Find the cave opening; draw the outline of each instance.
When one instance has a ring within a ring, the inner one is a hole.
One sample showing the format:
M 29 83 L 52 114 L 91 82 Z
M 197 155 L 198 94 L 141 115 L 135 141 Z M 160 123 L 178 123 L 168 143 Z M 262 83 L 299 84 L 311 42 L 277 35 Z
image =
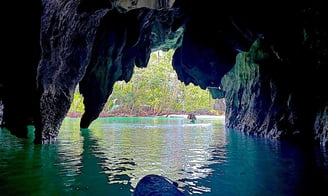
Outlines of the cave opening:
M 147 66 L 143 68 L 135 67 L 134 72 L 130 81 L 118 81 L 114 84 L 112 92 L 99 115 L 100 117 L 117 116 L 158 116 L 160 115 L 167 116 L 171 114 L 184 114 L 193 113 L 197 115 L 219 115 L 224 116 L 225 112 L 225 98 L 214 98 L 210 92 L 211 88 L 203 89 L 191 83 L 186 84 L 179 80 L 177 75 L 172 66 L 172 57 L 174 53 L 173 49 L 167 51 L 159 50 L 152 52 Z M 67 115 L 69 117 L 80 117 L 84 111 L 83 98 L 77 86 L 70 109 Z
M 327 13 L 324 7 L 291 7 L 269 4 L 262 6 L 216 6 L 217 2 L 213 1 L 202 3 L 193 0 L 159 1 L 155 6 L 155 1 L 99 0 L 95 1 L 89 0 L 49 1 L 45 0 L 11 5 L 16 17 L 3 17 L 5 45 L 4 62 L 10 62 L 1 67 L 0 76 L 0 113 L 2 144 L 7 144 L 8 148 L 15 156 L 18 149 L 28 149 L 23 157 L 28 158 L 35 149 L 40 149 L 19 141 L 17 149 L 14 145 L 16 139 L 11 137 L 3 137 L 3 133 L 8 136 L 6 128 L 14 135 L 25 138 L 28 132 L 31 116 L 35 127 L 35 144 L 49 144 L 55 142 L 64 117 L 71 106 L 72 97 L 76 86 L 81 87 L 88 101 L 80 97 L 81 103 L 87 107 L 87 115 L 81 119 L 82 128 L 87 128 L 101 113 L 99 108 L 108 110 L 122 107 L 123 99 L 127 99 L 132 103 L 127 107 L 129 111 L 136 108 L 136 100 L 131 92 L 139 89 L 141 100 L 147 100 L 153 95 L 161 95 L 159 100 L 153 99 L 154 106 L 141 101 L 138 105 L 155 113 L 168 112 L 161 103 L 174 104 L 172 89 L 155 91 L 156 87 L 146 84 L 150 79 L 140 73 L 140 81 L 125 84 L 124 81 L 130 81 L 133 71 L 148 72 L 152 69 L 147 64 L 151 50 L 176 48 L 172 65 L 184 87 L 195 85 L 207 91 L 206 98 L 200 102 L 198 97 L 191 100 L 210 106 L 210 94 L 227 102 L 224 127 L 246 133 L 246 142 L 233 144 L 228 142 L 228 147 L 236 147 L 237 158 L 250 157 L 237 163 L 237 168 L 247 171 L 231 170 L 227 172 L 238 179 L 224 179 L 222 182 L 239 182 L 248 190 L 247 182 L 251 182 L 258 194 L 258 184 L 248 179 L 267 179 L 268 186 L 260 186 L 267 190 L 272 190 L 272 184 L 282 187 L 288 185 L 285 190 L 296 189 L 296 193 L 304 193 L 299 187 L 308 191 L 320 190 L 327 185 L 328 108 L 327 83 L 328 42 L 327 23 Z M 247 140 L 253 136 L 259 136 L 272 139 L 281 139 L 283 141 L 261 142 L 259 148 L 263 154 L 253 152 L 253 141 Z M 2 173 L 8 174 L 6 163 L 19 163 L 20 157 L 8 162 L 10 156 L 2 156 L 5 166 Z M 124 94 L 121 98 L 113 97 L 118 91 L 112 88 L 127 88 L 128 96 Z M 92 144 L 97 143 L 81 128 L 85 140 Z M 30 170 L 22 166 L 30 164 L 19 164 L 13 168 L 13 174 L 18 174 L 17 169 Z M 248 174 L 259 174 L 262 168 L 269 178 L 259 178 Z M 161 80 L 159 76 L 154 79 L 162 87 L 168 76 Z M 186 107 L 194 104 L 178 105 L 174 108 L 186 111 Z M 295 151 L 290 149 L 296 143 L 301 143 L 301 148 Z M 216 145 L 215 153 L 234 154 L 223 151 Z M 320 144 L 323 151 L 315 151 L 313 144 Z M 246 163 L 252 163 L 253 172 L 244 167 Z M 221 188 L 217 183 L 219 179 L 213 179 L 214 184 L 213 188 Z M 313 189 L 306 189 L 309 182 L 315 185 Z M 144 83 L 145 91 L 135 86 Z M 29 28 L 22 29 L 20 24 L 29 24 Z M 116 9 L 116 2 L 126 5 Z M 14 189 L 21 187 L 15 179 Z M 58 153 L 56 160 L 62 160 L 62 154 Z M 167 87 L 175 81 L 168 79 Z M 148 68 L 144 69 L 134 68 L 135 65 Z M 273 151 L 262 151 L 272 146 Z M 78 146 L 74 142 L 68 149 Z M 297 166 L 294 171 L 290 171 L 291 166 Z M 268 158 L 272 158 L 272 162 L 265 162 Z M 249 149 L 245 148 L 245 144 L 250 144 Z M 143 136 L 138 144 L 144 142 Z M 20 46 L 18 50 L 11 46 Z M 281 155 L 281 159 L 276 159 L 277 155 Z M 41 165 L 50 165 L 48 161 Z M 271 176 L 284 177 L 278 179 Z M 147 3 L 152 5 L 143 7 Z M 109 144 L 107 139 L 103 143 Z M 305 152 L 304 156 L 297 156 Z M 297 176 L 291 175 L 300 172 Z M 109 98 L 110 102 L 104 102 Z M 221 172 L 220 168 L 215 170 Z
M 19 28 L 9 28 L 5 37 L 15 42 L 10 42 L 3 48 L 9 48 L 13 45 L 19 45 L 25 56 L 17 60 L 17 50 L 6 50 L 5 56 L 10 63 L 15 58 L 15 66 L 9 65 L 1 67 L 0 88 L 3 110 L 3 123 L 14 132 L 25 137 L 27 123 L 32 115 L 36 126 L 38 143 L 52 143 L 69 108 L 77 83 L 84 98 L 86 115 L 82 119 L 82 127 L 86 128 L 97 118 L 109 96 L 116 81 L 130 81 L 135 66 L 146 68 L 150 51 L 171 48 L 175 49 L 172 65 L 178 75 L 179 80 L 187 84 L 192 83 L 204 89 L 208 89 L 217 98 L 225 98 L 227 103 L 226 126 L 252 134 L 273 138 L 287 138 L 292 140 L 313 141 L 325 146 L 327 142 L 327 102 L 326 83 L 327 47 L 326 12 L 322 8 L 310 7 L 295 7 L 275 6 L 275 9 L 267 5 L 260 8 L 227 6 L 217 7 L 213 3 L 200 4 L 195 1 L 159 1 L 156 5 L 147 1 L 95 1 L 53 1 L 37 2 L 33 7 L 37 10 L 27 17 L 31 10 L 20 9 L 19 13 L 24 22 L 33 22 L 25 32 L 25 36 L 18 36 Z M 8 20 L 8 24 L 16 24 L 18 20 Z M 25 82 L 16 82 L 17 78 Z M 11 89 L 20 89 L 23 91 L 15 91 Z M 116 7 L 120 2 L 123 6 Z M 20 99 L 23 93 L 24 100 Z

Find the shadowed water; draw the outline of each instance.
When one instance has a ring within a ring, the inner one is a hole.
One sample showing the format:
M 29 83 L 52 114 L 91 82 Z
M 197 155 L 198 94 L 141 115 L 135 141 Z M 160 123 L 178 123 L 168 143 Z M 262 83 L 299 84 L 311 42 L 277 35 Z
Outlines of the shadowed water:
M 165 176 L 176 182 L 181 190 L 187 195 L 297 195 L 310 194 L 316 191 L 327 192 L 328 178 L 328 154 L 325 149 L 315 148 L 301 148 L 293 144 L 248 136 L 240 132 L 224 128 L 224 119 L 198 118 L 197 122 L 193 125 L 183 118 L 101 118 L 96 120 L 89 129 L 79 129 L 79 119 L 65 118 L 57 142 L 50 145 L 33 145 L 33 126 L 29 129 L 30 139 L 19 139 L 13 136 L 5 129 L 0 130 L 0 195 L 131 195 L 139 180 L 147 174 L 156 174 Z

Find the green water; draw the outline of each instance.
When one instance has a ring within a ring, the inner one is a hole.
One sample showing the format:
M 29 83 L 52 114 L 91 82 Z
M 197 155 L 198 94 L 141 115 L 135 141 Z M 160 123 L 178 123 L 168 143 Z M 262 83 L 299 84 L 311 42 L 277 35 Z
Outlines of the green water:
M 79 119 L 65 118 L 57 142 L 50 145 L 33 145 L 33 128 L 31 127 L 29 139 L 19 139 L 13 136 L 5 129 L 0 130 L 0 195 L 131 195 L 138 181 L 147 174 L 156 174 L 163 175 L 178 183 L 179 188 L 187 195 L 298 195 L 302 193 L 311 193 L 315 190 L 326 191 L 328 167 L 328 155 L 324 149 L 304 150 L 291 144 L 248 136 L 237 131 L 225 129 L 223 119 L 198 118 L 194 124 L 183 118 L 102 118 L 95 120 L 89 129 L 79 129 Z

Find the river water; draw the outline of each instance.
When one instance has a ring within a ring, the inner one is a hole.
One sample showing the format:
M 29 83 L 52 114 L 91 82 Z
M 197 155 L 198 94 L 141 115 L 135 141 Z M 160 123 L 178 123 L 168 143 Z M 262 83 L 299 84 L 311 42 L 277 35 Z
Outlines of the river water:
M 248 135 L 238 131 L 224 128 L 224 118 L 217 118 L 199 117 L 195 123 L 191 123 L 184 118 L 166 118 L 162 117 L 152 118 L 122 117 L 118 118 L 100 118 L 93 122 L 89 129 L 79 129 L 79 119 L 73 118 L 66 118 L 63 123 L 56 143 L 48 145 L 33 145 L 33 127 L 29 127 L 29 139 L 20 139 L 13 136 L 5 129 L 0 129 L 0 195 L 131 195 L 140 179 L 147 174 L 155 174 L 162 175 L 176 182 L 179 188 L 187 195 L 276 195 L 312 195 L 318 191 L 323 194 L 328 193 L 328 153 L 327 149 L 317 147 L 307 148 L 282 141 L 275 141 Z

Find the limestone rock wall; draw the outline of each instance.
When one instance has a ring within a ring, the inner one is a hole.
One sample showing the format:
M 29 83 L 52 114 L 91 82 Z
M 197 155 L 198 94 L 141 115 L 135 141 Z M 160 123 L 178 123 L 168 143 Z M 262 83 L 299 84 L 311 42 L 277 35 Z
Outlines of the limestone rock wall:
M 164 50 L 179 47 L 179 38 L 183 32 L 182 28 L 175 31 L 170 30 L 174 15 L 174 10 L 157 10 L 146 8 L 135 9 L 122 13 L 115 9 L 109 11 L 102 19 L 97 32 L 94 44 L 90 63 L 86 71 L 85 75 L 80 83 L 80 91 L 84 97 L 85 112 L 82 117 L 81 122 L 81 127 L 87 128 L 92 121 L 98 117 L 113 89 L 113 86 L 116 81 L 123 80 L 127 82 L 131 79 L 134 70 L 134 66 L 141 67 L 146 67 L 149 61 L 150 53 L 154 50 Z
M 145 7 L 133 9 L 125 9 L 118 6 L 121 1 L 97 1 L 93 4 L 89 1 L 43 1 L 44 11 L 41 22 L 41 42 L 42 52 L 37 74 L 37 80 L 40 99 L 40 115 L 36 119 L 36 143 L 51 143 L 55 141 L 62 122 L 68 111 L 73 98 L 74 91 L 79 83 L 80 91 L 84 98 L 85 111 L 81 120 L 81 127 L 86 128 L 98 117 L 112 91 L 114 83 L 119 80 L 130 81 L 135 66 L 146 67 L 152 50 L 165 50 L 178 47 L 179 39 L 183 32 L 182 28 L 171 29 L 175 13 L 175 9 L 153 9 Z
M 227 104 L 226 113 L 226 126 L 232 128 L 243 131 L 247 133 L 257 135 L 274 138 L 285 137 L 295 134 L 298 134 L 300 131 L 295 124 L 296 118 L 292 104 L 289 99 L 291 99 L 289 92 L 278 89 L 277 83 L 271 75 L 274 71 L 273 67 L 279 66 L 280 62 L 277 61 L 273 63 L 274 59 L 269 52 L 263 48 L 263 40 L 258 39 L 253 45 L 249 51 L 238 54 L 236 60 L 236 65 L 222 78 L 222 85 L 225 92 L 226 104 Z
M 302 13 L 302 20 L 297 22 L 301 28 L 293 36 L 301 35 L 299 40 L 294 40 L 298 47 L 290 48 L 294 37 L 290 37 L 286 43 L 272 42 L 268 42 L 265 38 L 257 40 L 253 45 L 248 52 L 238 54 L 235 66 L 222 78 L 222 84 L 225 94 L 227 107 L 226 116 L 226 126 L 252 134 L 273 138 L 286 138 L 300 141 L 306 143 L 311 143 L 315 142 L 323 145 L 327 145 L 327 97 L 326 93 L 328 81 L 324 76 L 327 72 L 327 61 L 328 57 L 327 48 L 327 32 L 324 28 L 326 22 L 323 18 L 324 11 L 315 9 L 305 9 Z M 284 47 L 292 49 L 288 51 Z
M 61 124 L 69 109 L 75 89 L 77 85 L 84 75 L 86 68 L 90 61 L 90 57 L 97 28 L 101 19 L 106 13 L 107 9 L 101 9 L 95 12 L 88 12 L 78 13 L 77 10 L 79 3 L 78 1 L 50 1 L 44 0 L 43 5 L 44 11 L 41 20 L 41 40 L 42 52 L 37 73 L 37 83 L 39 88 L 40 98 L 40 117 L 36 119 L 36 134 L 35 143 L 51 143 L 55 141 Z

